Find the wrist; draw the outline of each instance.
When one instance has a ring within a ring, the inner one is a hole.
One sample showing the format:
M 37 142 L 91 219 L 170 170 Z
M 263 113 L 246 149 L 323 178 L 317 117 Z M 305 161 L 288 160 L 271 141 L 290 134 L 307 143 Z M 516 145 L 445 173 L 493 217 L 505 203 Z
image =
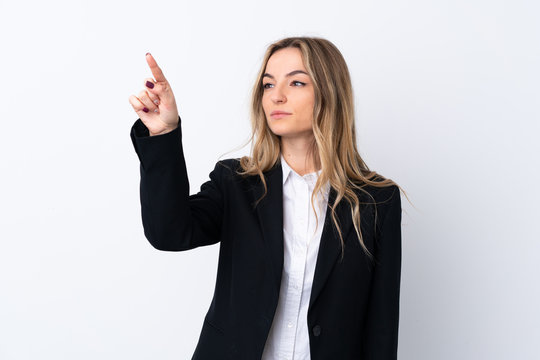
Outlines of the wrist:
M 154 136 L 166 134 L 176 129 L 178 127 L 176 126 L 172 126 L 174 127 L 167 128 L 162 131 L 155 133 L 149 131 L 149 136 Z

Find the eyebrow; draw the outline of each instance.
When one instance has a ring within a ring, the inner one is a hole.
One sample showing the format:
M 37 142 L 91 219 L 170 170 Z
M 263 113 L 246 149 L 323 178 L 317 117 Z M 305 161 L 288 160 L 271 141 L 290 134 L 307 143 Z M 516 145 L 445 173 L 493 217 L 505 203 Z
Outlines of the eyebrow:
M 291 72 L 287 74 L 286 73 L 286 77 L 292 76 L 298 74 L 304 74 L 310 76 L 305 71 L 299 70 L 295 70 Z M 272 79 L 274 79 L 274 78 L 271 74 L 267 73 L 266 73 L 263 75 L 263 79 L 264 77 L 268 77 Z

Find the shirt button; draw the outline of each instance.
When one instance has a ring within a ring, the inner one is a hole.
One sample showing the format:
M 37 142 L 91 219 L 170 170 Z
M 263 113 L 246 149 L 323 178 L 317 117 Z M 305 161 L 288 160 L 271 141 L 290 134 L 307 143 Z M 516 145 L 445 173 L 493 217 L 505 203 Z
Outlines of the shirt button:
M 294 325 L 290 322 L 287 324 L 288 328 L 290 328 Z
M 313 335 L 317 337 L 319 336 L 321 332 L 321 328 L 320 325 L 315 325 L 312 330 L 313 331 Z

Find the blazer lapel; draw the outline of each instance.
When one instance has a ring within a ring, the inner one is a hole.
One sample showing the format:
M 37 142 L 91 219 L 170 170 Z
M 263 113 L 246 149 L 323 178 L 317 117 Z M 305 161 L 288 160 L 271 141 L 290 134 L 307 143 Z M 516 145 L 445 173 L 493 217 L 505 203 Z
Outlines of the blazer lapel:
M 332 219 L 330 206 L 327 210 L 319 247 L 308 309 L 310 309 L 320 293 L 335 263 L 341 256 L 341 244 L 339 234 Z M 352 219 L 349 205 L 343 197 L 336 209 L 336 215 L 340 225 L 343 239 L 345 246 L 352 224 Z M 329 194 L 328 204 L 333 205 L 336 198 L 336 191 L 331 187 Z
M 267 193 L 263 199 L 256 205 L 256 210 L 262 231 L 265 249 L 272 269 L 276 293 L 279 293 L 284 259 L 283 232 L 283 199 L 282 176 L 282 169 L 279 163 L 265 174 L 264 173 L 267 185 Z M 264 194 L 264 187 L 259 178 L 256 185 L 253 189 L 254 201 L 256 201 Z
M 281 165 L 279 163 L 265 174 L 267 185 L 267 193 L 257 206 L 256 210 L 263 236 L 264 245 L 268 254 L 269 264 L 272 269 L 275 289 L 279 293 L 283 268 L 284 257 L 283 234 L 283 190 Z M 332 220 L 331 211 L 328 206 L 321 237 L 309 305 L 310 309 L 321 291 L 335 263 L 341 257 L 341 246 L 339 234 Z M 336 208 L 336 214 L 341 226 L 343 240 L 345 244 L 352 225 L 352 220 L 350 212 L 350 207 L 343 198 Z M 253 189 L 254 201 L 258 200 L 265 191 L 261 181 L 257 178 L 257 182 Z M 336 191 L 330 187 L 328 204 L 333 206 L 336 196 Z

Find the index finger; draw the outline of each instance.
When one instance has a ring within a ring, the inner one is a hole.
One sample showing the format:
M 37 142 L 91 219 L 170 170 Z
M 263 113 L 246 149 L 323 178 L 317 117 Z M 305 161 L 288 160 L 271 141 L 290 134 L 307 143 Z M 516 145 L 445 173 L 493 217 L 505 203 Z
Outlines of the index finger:
M 146 59 L 149 66 L 154 77 L 157 82 L 165 82 L 167 81 L 161 69 L 160 69 L 152 55 L 149 53 L 146 54 Z

